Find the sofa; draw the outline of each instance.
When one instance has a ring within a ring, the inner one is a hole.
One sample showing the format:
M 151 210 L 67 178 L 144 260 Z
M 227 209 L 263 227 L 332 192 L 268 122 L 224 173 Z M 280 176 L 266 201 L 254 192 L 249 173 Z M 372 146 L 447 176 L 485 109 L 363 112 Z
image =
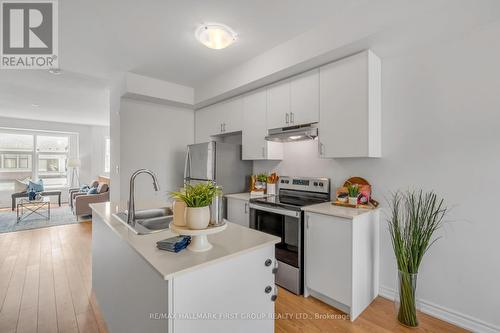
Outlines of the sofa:
M 105 183 L 99 183 L 97 187 L 97 194 L 87 194 L 87 192 L 75 192 L 77 191 L 70 192 L 70 197 L 71 199 L 70 204 L 74 215 L 79 216 L 91 215 L 92 211 L 89 205 L 94 203 L 98 203 L 105 202 L 109 201 L 109 186 Z

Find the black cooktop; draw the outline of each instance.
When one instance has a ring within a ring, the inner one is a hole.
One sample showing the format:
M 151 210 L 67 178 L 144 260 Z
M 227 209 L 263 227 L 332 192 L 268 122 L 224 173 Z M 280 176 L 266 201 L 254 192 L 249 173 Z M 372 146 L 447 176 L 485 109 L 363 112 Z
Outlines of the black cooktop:
M 293 209 L 298 210 L 302 207 L 319 203 L 325 202 L 326 201 L 321 199 L 315 198 L 307 198 L 299 196 L 281 195 L 275 195 L 259 198 L 251 198 L 250 202 L 261 204 L 267 204 L 265 205 L 275 206 Z

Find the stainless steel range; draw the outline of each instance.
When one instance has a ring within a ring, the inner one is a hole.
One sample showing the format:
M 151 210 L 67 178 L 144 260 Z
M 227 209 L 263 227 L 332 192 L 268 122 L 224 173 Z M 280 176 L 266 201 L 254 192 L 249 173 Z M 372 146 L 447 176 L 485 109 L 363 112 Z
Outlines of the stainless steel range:
M 250 199 L 250 227 L 254 229 L 280 237 L 281 241 L 276 247 L 275 253 L 278 264 L 276 279 L 277 284 L 297 294 L 303 294 L 303 250 L 304 214 L 301 208 L 305 206 L 330 201 L 330 182 L 328 178 L 286 177 L 281 177 L 278 186 L 278 195 L 259 198 Z

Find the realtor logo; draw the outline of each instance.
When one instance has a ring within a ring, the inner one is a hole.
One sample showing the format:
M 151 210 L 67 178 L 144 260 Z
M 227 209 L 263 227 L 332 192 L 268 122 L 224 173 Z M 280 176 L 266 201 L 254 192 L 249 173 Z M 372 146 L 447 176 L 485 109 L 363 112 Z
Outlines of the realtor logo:
M 58 67 L 58 59 L 57 54 L 58 48 L 57 27 L 57 1 L 53 0 L 24 2 L 20 1 L 9 1 L 5 0 L 1 2 L 1 54 L 1 63 L 0 67 L 3 69 L 46 69 Z

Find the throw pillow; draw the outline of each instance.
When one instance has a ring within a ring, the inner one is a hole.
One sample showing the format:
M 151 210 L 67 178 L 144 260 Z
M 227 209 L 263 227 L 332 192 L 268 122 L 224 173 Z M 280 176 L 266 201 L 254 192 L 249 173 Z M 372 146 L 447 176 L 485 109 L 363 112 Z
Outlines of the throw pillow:
M 27 179 L 19 180 L 15 180 L 14 187 L 14 191 L 15 193 L 19 193 L 26 192 L 28 188 L 29 180 L 29 178 L 25 178 Z
M 97 192 L 101 194 L 102 193 L 103 193 L 107 192 L 109 187 L 108 186 L 107 184 L 103 183 L 101 185 L 100 183 L 98 187 L 97 188 Z
M 92 188 L 89 189 L 87 193 L 87 195 L 96 194 L 98 194 L 97 188 L 92 187 Z
M 35 192 L 43 192 L 44 190 L 43 180 L 42 179 L 38 179 L 40 180 L 34 182 L 30 180 L 29 182 L 27 191 L 30 192 L 34 191 Z

